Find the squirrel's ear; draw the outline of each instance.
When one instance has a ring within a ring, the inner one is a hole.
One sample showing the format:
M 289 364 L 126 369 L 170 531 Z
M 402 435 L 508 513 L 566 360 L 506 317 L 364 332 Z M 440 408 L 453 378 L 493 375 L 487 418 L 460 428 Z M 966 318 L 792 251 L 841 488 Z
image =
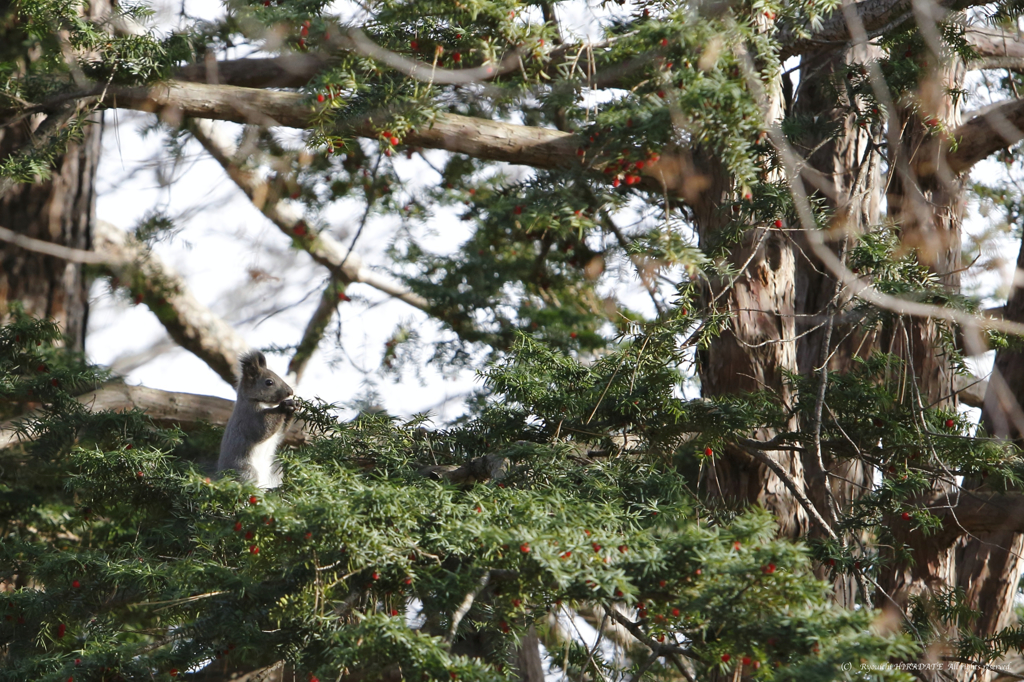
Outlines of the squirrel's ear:
M 252 351 L 242 356 L 240 362 L 243 375 L 249 377 L 253 377 L 258 375 L 261 368 L 266 368 L 266 362 L 265 357 L 260 351 Z

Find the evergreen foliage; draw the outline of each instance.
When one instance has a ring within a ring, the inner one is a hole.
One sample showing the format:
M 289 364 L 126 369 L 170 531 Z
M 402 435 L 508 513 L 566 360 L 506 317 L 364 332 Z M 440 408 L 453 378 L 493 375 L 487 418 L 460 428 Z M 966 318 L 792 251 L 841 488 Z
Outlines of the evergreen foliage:
M 507 679 L 517 639 L 529 626 L 580 602 L 638 609 L 640 636 L 660 654 L 685 655 L 698 670 L 729 669 L 740 660 L 758 680 L 831 680 L 844 661 L 882 662 L 915 651 L 909 637 L 872 633 L 870 611 L 849 612 L 831 604 L 829 587 L 814 577 L 809 548 L 776 538 L 775 523 L 764 511 L 707 508 L 693 492 L 694 450 L 778 417 L 763 400 L 716 404 L 667 398 L 676 379 L 656 341 L 638 358 L 636 341 L 592 368 L 526 337 L 488 378 L 493 398 L 477 416 L 458 427 L 428 430 L 420 419 L 405 423 L 380 415 L 340 423 L 324 405 L 304 405 L 320 434 L 311 444 L 286 455 L 286 485 L 269 493 L 205 475 L 189 458 L 215 442 L 207 431 L 191 434 L 158 428 L 141 412 L 85 413 L 62 387 L 95 381 L 95 371 L 70 359 L 41 383 L 31 365 L 57 356 L 53 325 L 24 318 L 0 331 L 5 405 L 21 404 L 30 386 L 43 395 L 43 410 L 21 416 L 24 431 L 34 438 L 16 451 L 4 451 L 2 577 L 18 588 L 4 595 L 1 629 L 5 652 L 2 680 L 161 679 L 223 657 L 266 663 L 285 657 L 300 669 L 327 679 L 343 668 L 381 670 L 396 664 L 413 679 Z M 420 475 L 423 464 L 461 464 L 485 452 L 506 458 L 507 472 L 490 483 L 456 486 Z M 444 640 L 467 593 L 478 597 L 461 627 L 487 639 L 483 659 L 454 655 Z M 629 671 L 566 641 L 567 671 L 575 677 L 591 666 L 616 677 Z M 614 446 L 614 435 L 627 429 L 642 438 L 625 449 L 584 449 L 587 438 L 551 439 L 557 421 L 565 434 L 599 430 L 610 435 L 593 446 Z M 697 441 L 686 438 L 697 423 L 703 427 Z
M 289 238 L 301 250 L 329 229 L 324 212 L 342 200 L 358 200 L 365 208 L 353 245 L 370 215 L 398 215 L 405 225 L 391 250 L 397 276 L 424 298 L 447 335 L 430 350 L 433 363 L 478 369 L 486 384 L 466 417 L 452 425 L 366 414 L 344 422 L 330 404 L 306 400 L 301 415 L 315 435 L 306 445 L 284 452 L 285 484 L 274 491 L 259 491 L 204 470 L 221 432 L 207 425 L 183 430 L 159 427 L 142 412 L 91 412 L 74 398 L 109 378 L 62 349 L 55 325 L 17 313 L 0 331 L 0 417 L 15 420 L 24 443 L 0 451 L 0 681 L 184 679 L 204 667 L 287 663 L 314 680 L 397 668 L 405 679 L 516 680 L 516 646 L 535 629 L 549 650 L 552 669 L 575 679 L 631 680 L 633 675 L 722 679 L 736 671 L 757 680 L 909 679 L 884 664 L 944 650 L 952 660 L 983 666 L 1024 645 L 1019 627 L 980 637 L 970 627 L 979 618 L 955 586 L 912 599 L 904 619 L 892 626 L 859 591 L 855 610 L 834 604 L 836 583 L 875 584 L 883 572 L 914 561 L 911 539 L 936 536 L 947 522 L 926 508 L 928 495 L 961 479 L 1005 491 L 1021 485 L 1021 450 L 980 430 L 949 404 L 922 399 L 910 362 L 888 347 L 854 356 L 847 371 L 785 375 L 786 401 L 769 387 L 745 394 L 686 399 L 686 387 L 702 373 L 707 349 L 728 335 L 734 315 L 708 283 L 738 280 L 752 227 L 786 231 L 799 223 L 795 198 L 768 132 L 760 89 L 781 82 L 784 26 L 787 39 L 804 38 L 838 2 L 640 3 L 611 13 L 597 50 L 574 48 L 545 15 L 550 4 L 500 0 L 412 0 L 369 3 L 360 30 L 377 45 L 429 69 L 494 68 L 495 76 L 472 86 L 413 77 L 340 45 L 348 27 L 315 0 L 231 1 L 217 23 L 195 22 L 167 36 L 126 34 L 82 18 L 78 2 L 18 2 L 1 16 L 0 116 L 10 122 L 81 101 L 61 130 L 0 161 L 0 175 L 23 183 L 43 178 L 91 113 L 107 106 L 105 87 L 151 84 L 238 44 L 284 53 L 332 52 L 332 58 L 302 90 L 313 120 L 300 146 L 267 129 L 250 136 L 240 166 L 268 177 L 268 200 L 301 203 L 307 220 Z M 877 61 L 847 63 L 821 85 L 834 108 L 828 117 L 790 111 L 778 123 L 785 140 L 811 148 L 860 130 L 867 157 L 888 154 L 892 102 L 879 97 L 876 72 L 930 140 L 945 126 L 912 99 L 937 57 L 972 58 L 961 27 L 952 17 L 941 26 L 942 55 L 935 55 L 912 23 L 898 22 L 879 36 Z M 816 531 L 801 539 L 779 537 L 777 520 L 764 509 L 710 494 L 711 462 L 765 454 L 821 455 L 878 473 L 875 486 L 835 513 L 835 539 Z M 577 162 L 523 176 L 489 162 L 451 154 L 428 189 L 406 185 L 400 161 L 419 152 L 402 141 L 446 113 L 522 122 L 578 135 Z M 882 293 L 970 313 L 980 300 L 955 291 L 901 239 L 902 225 L 889 221 L 849 237 L 844 264 Z M 643 168 L 678 150 L 712 150 L 728 180 L 708 229 L 698 235 L 693 205 L 641 177 Z M 624 623 L 633 638 L 617 659 L 564 636 L 566 618 L 575 608 Z M 904 332 L 909 318 L 850 295 L 829 311 L 889 339 Z M 442 207 L 458 207 L 471 235 L 450 253 L 431 253 L 420 230 Z M 419 355 L 420 334 L 402 327 L 382 354 L 385 368 L 399 373 Z M 993 183 L 972 188 L 983 203 L 1019 222 L 1020 191 Z M 957 372 L 966 368 L 954 325 L 936 321 L 934 353 Z M 656 312 L 649 316 L 619 295 L 623 270 L 647 288 Z M 810 196 L 811 230 L 840 220 L 824 191 Z M 136 237 L 150 244 L 178 228 L 156 212 L 137 227 Z M 498 473 L 454 482 L 441 473 L 479 464 L 500 462 Z M 170 121 L 157 128 L 180 155 L 190 128 Z M 353 122 L 372 121 L 373 139 L 353 137 Z M 140 302 L 147 283 L 114 281 Z M 124 5 L 118 11 L 144 21 L 146 8 Z M 1020 14 L 1010 3 L 992 14 L 997 21 Z M 161 291 L 145 292 L 161 319 Z M 997 86 L 1008 92 L 1020 84 L 1016 73 Z M 1018 343 L 989 333 L 993 346 Z

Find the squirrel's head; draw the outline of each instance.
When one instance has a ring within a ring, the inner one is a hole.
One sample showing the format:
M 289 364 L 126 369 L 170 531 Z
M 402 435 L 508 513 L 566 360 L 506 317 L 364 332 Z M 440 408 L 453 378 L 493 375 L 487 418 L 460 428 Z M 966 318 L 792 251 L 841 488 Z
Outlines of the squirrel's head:
M 293 390 L 282 378 L 267 368 L 266 359 L 263 353 L 259 351 L 250 351 L 241 357 L 241 376 L 238 393 L 239 400 L 244 400 L 260 403 L 257 407 L 264 409 L 276 408 L 293 395 Z

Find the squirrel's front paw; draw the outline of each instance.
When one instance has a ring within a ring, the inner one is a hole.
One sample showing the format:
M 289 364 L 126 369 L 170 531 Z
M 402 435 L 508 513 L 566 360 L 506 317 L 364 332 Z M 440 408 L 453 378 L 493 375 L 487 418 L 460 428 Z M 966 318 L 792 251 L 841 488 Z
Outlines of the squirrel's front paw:
M 282 412 L 288 414 L 292 414 L 297 410 L 296 405 L 293 399 L 287 399 L 278 404 L 278 409 Z

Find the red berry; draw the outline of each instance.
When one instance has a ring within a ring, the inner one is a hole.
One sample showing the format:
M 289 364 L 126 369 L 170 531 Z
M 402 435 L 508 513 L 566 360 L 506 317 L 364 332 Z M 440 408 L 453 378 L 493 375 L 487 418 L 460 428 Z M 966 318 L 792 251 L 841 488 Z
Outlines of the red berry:
M 955 424 L 954 420 L 950 418 L 945 421 L 945 424 L 946 428 L 952 428 Z
M 317 95 L 317 101 L 321 103 L 325 101 L 325 97 L 322 93 Z
M 769 563 L 762 567 L 762 571 L 767 575 L 773 574 L 776 569 L 776 565 L 772 563 Z
M 142 471 L 137 471 L 137 478 L 143 478 L 144 476 L 144 472 Z
M 577 338 L 577 333 L 575 332 L 571 332 L 570 334 L 570 338 L 574 339 Z
M 506 621 L 503 620 L 499 622 L 499 627 L 503 632 L 508 633 L 509 631 L 509 627 Z
M 59 386 L 59 381 L 56 379 L 52 379 L 51 382 L 52 386 L 57 387 Z
M 904 521 L 910 520 L 912 515 L 908 512 L 903 512 L 901 516 Z
M 418 42 L 419 41 L 414 40 L 410 41 L 410 49 L 414 50 L 418 50 L 419 47 Z
M 129 450 L 133 449 L 133 445 L 130 443 L 129 443 L 125 445 L 125 449 L 128 450 Z
M 253 495 L 249 497 L 249 504 L 254 505 L 258 504 L 258 498 L 254 495 Z
M 455 52 L 454 54 L 453 52 L 452 58 L 455 63 L 457 63 L 461 62 L 461 55 L 459 52 Z
M 782 220 L 778 219 L 776 220 L 775 220 L 774 224 L 776 228 L 782 228 L 783 224 Z
M 300 47 L 304 48 L 306 44 L 304 38 L 300 38 L 298 42 L 299 47 Z
M 626 553 L 628 550 L 628 546 L 623 544 L 623 545 L 618 546 L 617 550 L 621 552 L 619 553 Z
M 694 573 L 696 576 L 700 576 L 702 573 L 702 569 L 699 568 L 695 570 Z
M 522 214 L 523 208 L 524 207 L 516 205 L 514 209 L 514 215 L 518 215 Z
M 513 606 L 517 608 L 521 605 L 521 600 L 515 597 L 512 601 Z
M 520 551 L 524 553 L 529 553 L 530 551 L 530 547 L 529 543 L 523 543 L 520 547 Z
M 304 224 L 300 222 L 294 226 L 293 231 L 296 236 L 304 236 L 306 233 L 306 228 Z
M 730 661 L 731 659 L 731 655 L 727 653 L 726 653 L 721 656 L 721 660 L 726 663 Z
M 567 551 L 562 554 L 561 557 L 563 559 L 567 559 L 571 557 L 571 551 Z
M 80 588 L 80 582 L 77 580 L 73 580 L 72 585 L 73 588 Z
M 179 671 L 175 668 L 169 669 L 169 673 L 171 677 L 176 677 Z
M 667 583 L 667 581 L 663 579 L 664 580 L 659 580 L 659 587 L 663 588 L 666 587 Z
M 391 145 L 397 145 L 401 142 L 400 141 L 398 137 L 392 136 L 389 140 Z
M 351 299 L 346 293 L 342 291 L 343 292 L 338 292 L 337 298 L 341 301 L 345 301 L 346 302 L 351 301 Z
M 739 551 L 741 547 L 741 545 L 740 541 L 735 541 L 733 544 L 733 549 L 737 551 Z
M 81 660 L 80 658 L 76 658 L 74 661 L 74 663 L 76 666 L 80 666 L 81 664 Z
M 592 543 L 592 548 L 595 553 L 600 552 L 601 548 L 602 549 L 601 545 L 600 545 L 596 543 Z
M 677 608 L 672 608 L 671 613 L 674 617 L 678 617 L 680 614 L 680 610 Z
M 663 38 L 661 41 L 662 48 L 663 47 L 667 47 L 669 43 L 668 39 L 667 38 Z
M 704 455 L 707 457 L 711 457 L 713 455 L 713 451 L 711 447 L 709 446 L 707 447 L 706 447 L 704 451 Z
M 238 532 L 242 530 L 242 525 L 240 521 L 234 525 L 234 529 L 237 533 Z
M 750 666 L 752 662 L 750 658 L 746 656 L 745 655 L 742 659 L 742 664 L 745 666 Z
M 245 534 L 244 538 L 247 540 L 251 540 L 253 537 L 253 532 L 248 530 Z
M 665 92 L 662 90 L 658 90 L 657 93 L 658 97 L 664 99 L 666 96 Z
M 300 31 L 300 35 L 303 36 L 307 36 L 309 32 L 308 27 L 304 25 L 304 26 L 301 27 Z
M 372 580 L 375 580 L 373 581 L 379 580 L 379 573 L 375 571 L 371 575 Z
M 254 545 L 253 544 L 250 548 L 250 552 L 253 554 L 258 554 L 260 550 L 258 546 Z
M 615 187 L 619 187 L 620 185 L 620 180 L 617 176 L 616 178 L 614 178 L 612 183 L 614 188 Z
M 63 623 L 59 623 L 57 630 L 57 637 L 62 639 L 65 635 L 66 631 L 66 625 Z
M 764 15 L 769 21 L 773 21 L 776 17 L 775 13 L 770 10 L 764 11 Z
M 396 609 L 392 609 L 391 612 L 391 616 L 397 616 L 399 615 L 399 611 Z
M 407 577 L 405 580 L 405 584 L 409 585 L 412 584 L 413 580 L 411 577 Z
M 305 535 L 305 539 L 309 540 L 312 536 L 312 534 L 311 532 L 307 532 Z

